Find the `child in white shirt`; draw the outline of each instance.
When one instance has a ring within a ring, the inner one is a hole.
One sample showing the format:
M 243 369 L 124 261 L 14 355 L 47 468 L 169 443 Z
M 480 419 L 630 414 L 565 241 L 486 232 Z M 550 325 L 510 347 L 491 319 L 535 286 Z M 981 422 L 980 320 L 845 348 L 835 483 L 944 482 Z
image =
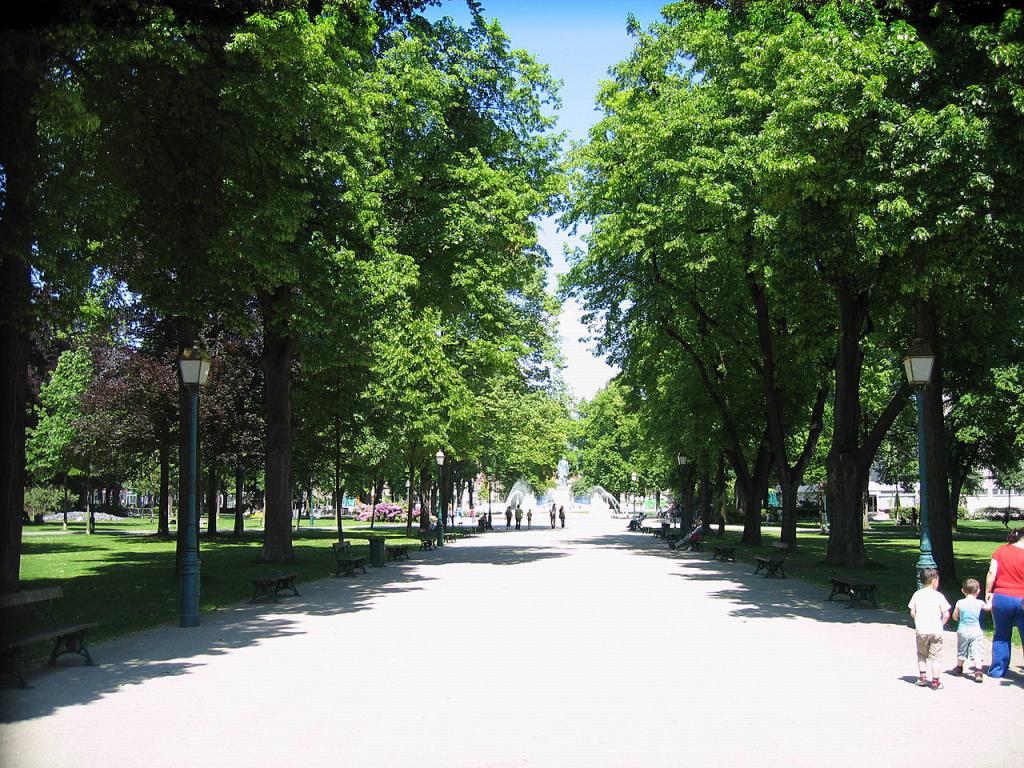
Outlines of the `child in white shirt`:
M 917 685 L 921 687 L 929 686 L 927 674 L 931 676 L 930 688 L 935 691 L 944 687 L 939 679 L 939 670 L 943 639 L 943 627 L 949 618 L 951 607 L 944 595 L 938 591 L 939 581 L 938 572 L 932 568 L 926 568 L 921 571 L 921 582 L 924 586 L 913 594 L 908 606 L 915 623 L 917 655 L 919 674 Z

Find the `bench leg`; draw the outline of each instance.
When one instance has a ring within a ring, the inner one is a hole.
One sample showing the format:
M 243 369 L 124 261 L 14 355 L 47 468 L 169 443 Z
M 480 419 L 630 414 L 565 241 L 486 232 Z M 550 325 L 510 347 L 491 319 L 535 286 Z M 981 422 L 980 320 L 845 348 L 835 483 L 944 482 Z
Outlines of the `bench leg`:
M 17 649 L 4 654 L 6 671 L 8 671 L 16 677 L 19 689 L 29 689 L 33 687 L 28 684 L 17 662 Z
M 857 590 L 852 593 L 847 608 L 853 608 L 855 603 L 862 601 L 866 602 L 870 601 L 873 607 L 878 608 L 877 602 L 873 594 L 873 590 L 869 591 L 863 590 Z
M 71 653 L 81 656 L 85 660 L 85 664 L 89 666 L 95 665 L 84 641 L 85 630 L 68 635 L 56 638 L 48 662 L 48 666 L 56 666 L 57 659 L 61 656 Z
M 271 600 L 276 602 L 276 595 L 272 590 L 268 584 L 255 585 L 254 595 L 249 602 L 254 603 L 263 600 Z

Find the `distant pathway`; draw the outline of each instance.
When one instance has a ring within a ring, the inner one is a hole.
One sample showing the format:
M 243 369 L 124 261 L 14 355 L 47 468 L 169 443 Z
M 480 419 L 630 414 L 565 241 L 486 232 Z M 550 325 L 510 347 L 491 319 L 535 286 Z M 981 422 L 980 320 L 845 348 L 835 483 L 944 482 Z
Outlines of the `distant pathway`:
M 432 767 L 489 766 L 818 766 L 863 768 L 891 764 L 988 768 L 1020 765 L 1020 740 L 1011 735 L 1024 709 L 1024 678 L 1018 661 L 1011 679 L 977 684 L 946 675 L 942 692 L 915 688 L 913 633 L 895 613 L 823 603 L 821 590 L 794 580 L 766 582 L 743 566 L 710 562 L 706 555 L 672 555 L 649 536 L 625 533 L 625 521 L 570 516 L 567 529 L 491 533 L 352 579 L 332 579 L 300 586 L 303 596 L 268 606 L 243 605 L 208 615 L 196 631 L 167 626 L 93 648 L 100 667 L 40 671 L 30 691 L 1 691 L 0 762 L 7 768 L 27 766 L 247 766 Z M 947 668 L 953 665 L 955 641 L 947 634 Z

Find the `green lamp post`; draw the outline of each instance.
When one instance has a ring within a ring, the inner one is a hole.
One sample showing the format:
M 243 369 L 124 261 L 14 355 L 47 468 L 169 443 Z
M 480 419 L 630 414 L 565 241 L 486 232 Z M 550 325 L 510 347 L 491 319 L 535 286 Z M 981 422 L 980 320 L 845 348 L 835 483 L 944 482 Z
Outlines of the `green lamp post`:
M 920 576 L 922 569 L 936 567 L 930 537 L 926 451 L 926 442 L 924 398 L 924 391 L 930 380 L 935 357 L 929 346 L 922 340 L 916 338 L 903 358 L 903 363 L 908 381 L 914 389 L 917 411 L 918 451 L 920 490 L 920 553 L 916 566 L 918 586 L 921 587 Z
M 442 469 L 445 459 L 445 453 L 439 449 L 435 455 L 435 459 L 437 466 L 437 491 L 435 509 L 435 515 L 437 519 L 437 546 L 442 547 L 444 543 L 444 526 L 442 502 L 442 492 L 441 477 Z
M 179 371 L 182 383 L 188 394 L 188 427 L 189 433 L 187 470 L 188 474 L 187 495 L 183 518 L 178 524 L 183 538 L 183 550 L 180 571 L 180 627 L 197 627 L 199 623 L 200 566 L 196 525 L 196 501 L 198 422 L 198 406 L 200 389 L 206 383 L 210 367 L 210 359 L 194 348 L 184 348 L 179 358 Z

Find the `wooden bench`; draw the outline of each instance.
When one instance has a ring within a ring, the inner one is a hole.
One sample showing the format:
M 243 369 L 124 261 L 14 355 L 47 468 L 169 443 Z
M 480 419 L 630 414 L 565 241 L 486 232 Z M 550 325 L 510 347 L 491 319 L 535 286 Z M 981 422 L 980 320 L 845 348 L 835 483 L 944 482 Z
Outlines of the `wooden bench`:
M 773 548 L 768 557 L 759 556 L 756 559 L 757 564 L 755 570 L 755 575 L 763 573 L 766 578 L 774 577 L 787 578 L 784 569 L 784 563 L 789 551 L 789 545 L 781 542 L 773 543 Z
M 407 545 L 387 545 L 385 546 L 387 561 L 396 561 L 404 559 L 410 559 Z
M 420 538 L 420 547 L 421 551 L 436 550 L 436 536 L 434 535 L 421 533 Z
M 55 666 L 59 657 L 71 653 L 81 656 L 89 667 L 94 664 L 85 641 L 85 635 L 91 629 L 99 625 L 95 622 L 72 624 L 58 624 L 55 617 L 53 602 L 63 596 L 62 589 L 57 586 L 0 595 L 0 609 L 5 617 L 0 622 L 0 653 L 3 657 L 5 669 L 16 677 L 20 688 L 30 688 L 16 661 L 21 648 L 39 642 L 53 641 L 53 646 L 48 662 L 48 666 Z
M 735 553 L 735 547 L 729 546 L 715 546 L 711 560 L 719 560 L 723 562 L 728 561 L 736 562 Z
M 335 577 L 342 575 L 349 576 L 354 576 L 356 569 L 361 569 L 364 574 L 367 572 L 365 566 L 365 558 L 361 556 L 352 555 L 348 542 L 335 542 L 332 547 L 336 562 Z
M 865 582 L 857 582 L 834 577 L 830 577 L 832 584 L 832 590 L 827 600 L 832 602 L 837 595 L 846 595 L 849 599 L 847 607 L 852 608 L 858 601 L 870 602 L 873 607 L 878 608 L 878 604 L 874 595 L 877 584 Z
M 459 536 L 454 533 L 446 531 L 443 535 L 444 541 L 447 543 L 454 543 L 458 540 Z
M 270 600 L 277 603 L 279 594 L 283 591 L 288 590 L 295 596 L 301 596 L 294 584 L 298 573 L 285 573 L 253 579 L 254 594 L 249 603 L 265 600 Z

